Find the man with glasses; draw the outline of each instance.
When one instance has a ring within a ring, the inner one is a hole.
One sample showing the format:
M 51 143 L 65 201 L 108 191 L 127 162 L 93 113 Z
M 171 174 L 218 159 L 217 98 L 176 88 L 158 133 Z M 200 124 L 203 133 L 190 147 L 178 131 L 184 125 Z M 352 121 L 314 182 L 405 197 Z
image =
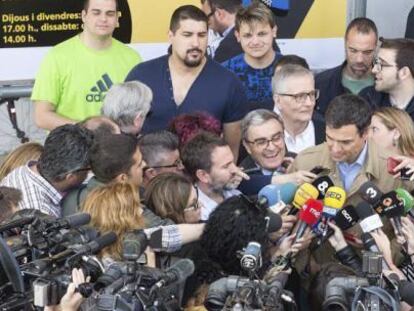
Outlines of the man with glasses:
M 320 90 L 320 96 L 316 103 L 316 110 L 320 118 L 324 118 L 323 117 L 328 105 L 333 98 L 339 95 L 346 93 L 358 94 L 368 87 L 373 85 L 374 81 L 371 71 L 372 63 L 376 49 L 378 37 L 377 27 L 373 21 L 364 17 L 360 17 L 351 21 L 346 30 L 345 37 L 345 51 L 346 59 L 344 63 L 337 67 L 325 71 L 315 76 L 316 88 Z
M 202 10 L 207 15 L 209 28 L 223 37 L 218 46 L 214 50 L 214 55 L 211 55 L 215 61 L 221 63 L 239 54 L 243 53 L 240 43 L 236 40 L 234 25 L 235 27 L 235 18 L 237 12 L 242 6 L 242 0 L 201 0 Z
M 139 138 L 138 144 L 144 160 L 146 163 L 146 167 L 144 168 L 143 183 L 142 185 L 144 189 L 154 177 L 162 173 L 169 172 L 181 174 L 184 168 L 180 158 L 179 147 L 179 140 L 176 135 L 166 130 L 163 130 L 143 135 L 143 136 Z
M 79 186 L 85 179 L 90 168 L 90 148 L 92 144 L 92 133 L 88 130 L 77 125 L 63 125 L 51 131 L 46 139 L 43 152 L 37 162 L 31 162 L 12 171 L 1 181 L 0 185 L 19 189 L 22 193 L 22 199 L 18 205 L 19 209 L 36 209 L 51 216 L 60 217 L 62 213 L 60 203 L 64 195 L 71 189 Z
M 315 103 L 319 96 L 319 90 L 315 88 L 315 84 L 313 75 L 311 71 L 299 65 L 288 64 L 281 67 L 274 76 L 272 81 L 273 97 L 276 109 L 280 114 L 283 120 L 285 142 L 289 152 L 298 153 L 307 148 L 324 142 L 325 138 L 325 124 L 317 118 L 313 118 Z
M 361 95 L 368 100 L 371 105 L 379 107 L 388 106 L 392 106 L 406 111 L 414 121 L 414 41 L 409 39 L 381 39 L 381 46 L 375 59 L 372 72 L 375 76 L 375 87 L 372 87 Z
M 305 182 L 312 182 L 316 175 L 307 171 L 300 171 L 290 174 L 286 174 L 286 168 L 291 164 L 292 160 L 286 153 L 286 147 L 284 139 L 284 131 L 283 122 L 280 117 L 274 112 L 263 109 L 259 109 L 251 112 L 242 120 L 242 142 L 249 155 L 239 164 L 250 177 L 250 179 L 241 181 L 239 188 L 244 194 L 250 195 L 257 194 L 263 186 L 270 184 L 281 184 L 291 182 L 298 184 Z

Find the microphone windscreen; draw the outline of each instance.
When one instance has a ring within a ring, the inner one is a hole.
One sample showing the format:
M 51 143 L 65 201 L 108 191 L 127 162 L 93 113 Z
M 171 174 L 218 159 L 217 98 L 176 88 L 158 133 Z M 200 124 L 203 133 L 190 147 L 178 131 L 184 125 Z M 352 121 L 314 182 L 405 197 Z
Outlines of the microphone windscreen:
M 359 202 L 355 208 L 355 210 L 359 218 L 359 219 L 363 220 L 364 219 L 375 214 L 375 212 L 370 204 L 366 202 L 362 201 L 363 202 Z
M 342 208 L 346 200 L 346 194 L 345 190 L 340 187 L 335 186 L 331 186 L 326 192 L 326 193 L 325 197 L 323 201 L 325 206 L 332 207 L 330 208 L 338 209 Z
M 297 190 L 296 192 L 293 200 L 293 204 L 296 208 L 301 209 L 308 199 L 317 199 L 319 195 L 319 191 L 311 184 L 309 183 L 303 183 Z
M 280 184 L 280 185 L 276 184 L 268 185 L 264 187 L 259 191 L 258 196 L 260 198 L 266 198 L 269 206 L 276 204 L 282 200 L 285 204 L 290 204 L 294 197 L 297 187 L 295 184 L 291 183 Z
M 348 205 L 339 210 L 334 219 L 337 226 L 342 230 L 346 230 L 354 226 L 359 220 L 358 214 L 356 212 L 354 206 L 350 205 Z
M 103 235 L 102 235 L 93 241 L 92 241 L 89 243 L 88 243 L 91 247 L 91 252 L 94 253 L 95 253 L 106 247 L 114 243 L 117 239 L 117 235 L 113 232 L 109 232 Z
M 176 281 L 180 282 L 185 281 L 188 277 L 194 273 L 195 267 L 193 261 L 187 258 L 183 259 L 180 259 L 169 268 L 166 272 L 173 272 L 177 277 Z
M 268 210 L 267 215 L 265 218 L 266 220 L 266 232 L 270 233 L 274 232 L 279 231 L 282 226 L 282 219 L 280 215 Z
M 317 199 L 323 199 L 325 196 L 326 192 L 330 187 L 334 186 L 334 184 L 332 180 L 329 176 L 321 176 L 317 178 L 312 182 L 312 185 L 316 187 L 316 188 L 319 192 L 319 195 Z
M 323 205 L 321 201 L 314 199 L 308 199 L 305 204 L 303 208 L 299 214 L 299 220 L 306 223 L 309 227 L 311 227 L 320 219 L 323 208 Z
M 389 218 L 398 217 L 402 216 L 404 213 L 404 206 L 402 200 L 399 199 L 396 192 L 394 191 L 390 191 L 382 196 L 379 204 L 376 210 L 380 215 L 384 215 Z
M 128 260 L 138 260 L 138 259 L 142 254 L 145 250 L 148 244 L 148 240 L 146 235 L 143 230 L 137 230 L 135 231 L 129 232 L 124 236 L 122 249 L 123 251 L 123 259 Z
M 383 194 L 380 190 L 373 182 L 369 181 L 368 181 L 361 185 L 361 186 L 358 191 L 358 192 L 362 199 L 373 206 L 374 206 L 378 203 L 380 199 Z
M 91 217 L 88 213 L 77 213 L 63 218 L 60 220 L 64 220 L 67 221 L 67 225 L 70 227 L 79 227 L 90 223 Z
M 399 199 L 403 202 L 404 208 L 404 216 L 406 216 L 413 207 L 414 205 L 414 199 L 412 195 L 406 189 L 400 188 L 398 188 L 394 191 L 396 192 Z

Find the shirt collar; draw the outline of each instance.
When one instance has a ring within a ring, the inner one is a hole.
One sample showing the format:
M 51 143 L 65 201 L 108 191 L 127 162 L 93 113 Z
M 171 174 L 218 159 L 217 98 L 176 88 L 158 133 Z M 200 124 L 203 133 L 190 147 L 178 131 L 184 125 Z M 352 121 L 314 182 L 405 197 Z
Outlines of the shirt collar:
M 367 144 L 367 142 L 365 142 L 365 144 L 362 150 L 357 159 L 353 163 L 339 162 L 338 164 L 343 167 L 350 167 L 355 165 L 359 165 L 361 168 L 364 164 L 366 159 L 368 147 Z
M 233 30 L 234 26 L 230 26 L 232 27 L 228 27 L 222 34 L 223 39 L 225 37 Z

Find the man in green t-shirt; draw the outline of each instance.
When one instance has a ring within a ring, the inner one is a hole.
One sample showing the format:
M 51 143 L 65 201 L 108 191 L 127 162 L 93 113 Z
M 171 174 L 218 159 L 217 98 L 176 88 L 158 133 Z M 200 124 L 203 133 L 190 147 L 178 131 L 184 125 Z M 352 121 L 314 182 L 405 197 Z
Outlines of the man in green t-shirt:
M 91 116 L 100 115 L 101 106 L 106 93 L 112 84 L 123 82 L 132 67 L 142 60 L 137 52 L 112 37 L 114 29 L 118 26 L 118 10 L 116 0 L 86 0 L 82 12 L 83 30 L 80 34 L 57 45 L 50 50 L 41 65 L 33 88 L 32 99 L 35 103 L 35 121 L 38 127 L 51 130 L 63 124 L 74 123 Z

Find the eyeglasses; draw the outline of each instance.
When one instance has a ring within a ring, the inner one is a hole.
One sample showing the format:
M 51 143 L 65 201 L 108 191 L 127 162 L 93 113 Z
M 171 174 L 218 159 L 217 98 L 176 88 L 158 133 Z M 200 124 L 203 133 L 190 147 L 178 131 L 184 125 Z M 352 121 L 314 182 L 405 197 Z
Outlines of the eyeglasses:
M 377 67 L 378 71 L 382 71 L 383 68 L 392 67 L 397 67 L 397 65 L 395 64 L 388 64 L 383 62 L 377 57 L 378 58 L 374 58 L 373 63 L 372 62 L 373 67 Z
M 262 148 L 263 149 L 268 147 L 270 142 L 274 145 L 279 144 L 283 141 L 284 135 L 281 133 L 277 133 L 269 139 L 265 138 L 260 138 L 256 139 L 253 141 L 249 141 L 246 139 L 244 140 L 248 143 L 253 145 L 258 148 Z
M 198 188 L 195 184 L 194 186 L 196 193 L 196 198 L 193 203 L 185 208 L 184 207 L 184 212 L 188 212 L 198 210 L 200 206 L 199 205 L 198 200 L 199 202 L 199 193 Z
M 310 100 L 313 101 L 317 100 L 319 98 L 320 92 L 318 89 L 315 89 L 315 90 L 308 92 L 299 93 L 295 94 L 277 93 L 277 95 L 284 96 L 288 96 L 294 98 L 297 103 L 305 103 L 307 98 L 309 97 Z
M 181 159 L 177 159 L 173 164 L 167 165 L 152 166 L 148 166 L 143 169 L 146 170 L 150 168 L 156 169 L 163 168 L 176 168 L 180 167 L 181 168 L 183 167 L 183 163 L 182 163 Z

